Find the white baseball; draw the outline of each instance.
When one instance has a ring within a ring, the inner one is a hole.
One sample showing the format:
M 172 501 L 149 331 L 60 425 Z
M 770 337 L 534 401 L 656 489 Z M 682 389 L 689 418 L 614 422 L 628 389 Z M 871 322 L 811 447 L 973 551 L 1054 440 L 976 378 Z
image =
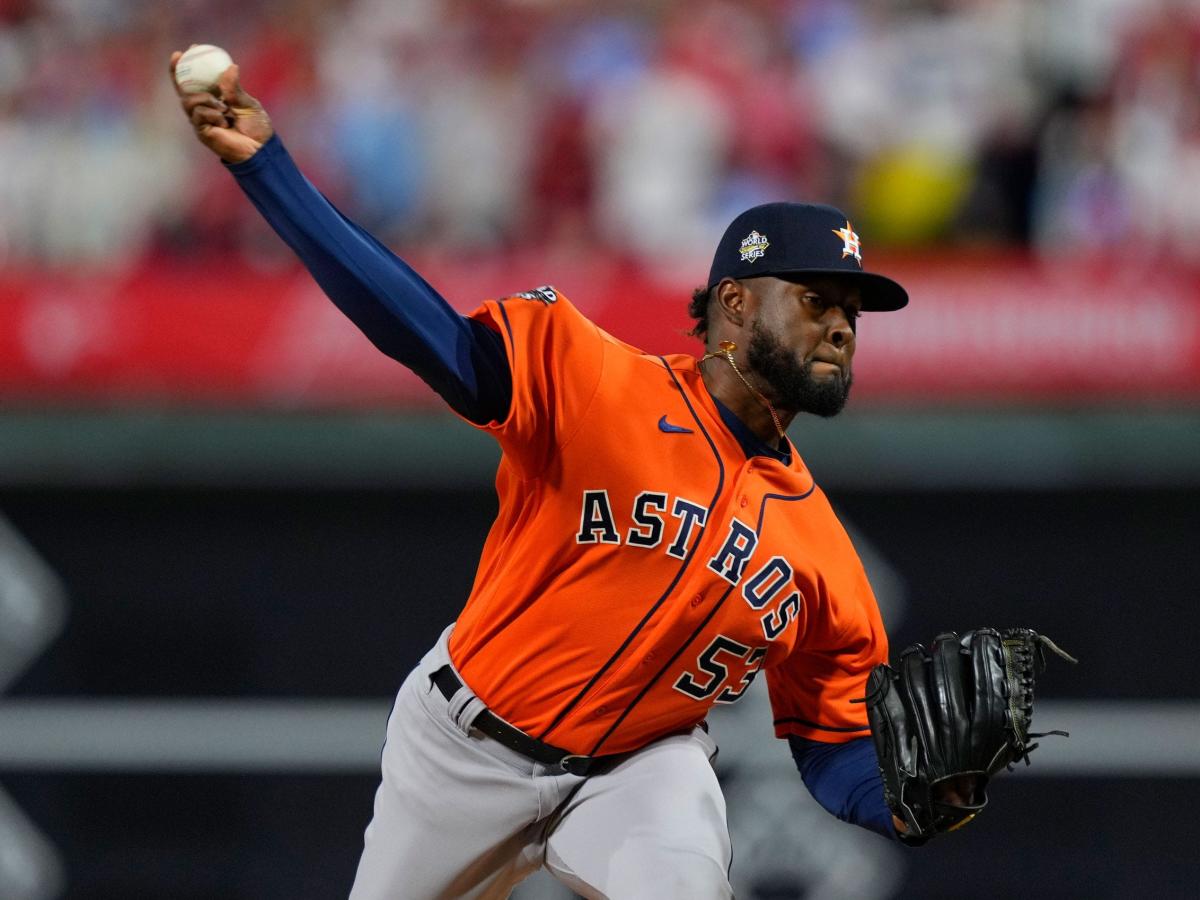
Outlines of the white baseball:
M 175 81 L 184 92 L 217 92 L 217 82 L 220 76 L 233 62 L 229 54 L 223 49 L 214 45 L 200 44 L 190 46 L 177 62 L 175 70 Z

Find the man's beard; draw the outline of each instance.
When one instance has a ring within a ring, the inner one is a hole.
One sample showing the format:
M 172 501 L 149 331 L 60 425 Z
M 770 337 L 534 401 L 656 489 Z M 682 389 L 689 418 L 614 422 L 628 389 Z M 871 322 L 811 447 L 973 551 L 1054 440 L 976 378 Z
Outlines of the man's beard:
M 852 377 L 849 371 L 828 380 L 818 381 L 812 377 L 812 360 L 802 365 L 798 363 L 794 353 L 765 331 L 757 320 L 751 326 L 751 338 L 748 350 L 748 360 L 754 372 L 768 384 L 776 402 L 781 407 L 797 412 L 805 412 L 824 417 L 833 417 L 843 409 L 847 401 L 852 383 Z

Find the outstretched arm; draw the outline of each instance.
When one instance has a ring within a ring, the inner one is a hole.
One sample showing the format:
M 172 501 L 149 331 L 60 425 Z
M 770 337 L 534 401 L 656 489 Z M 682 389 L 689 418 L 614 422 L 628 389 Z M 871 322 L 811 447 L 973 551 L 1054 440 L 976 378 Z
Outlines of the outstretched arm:
M 795 761 L 807 788 L 820 805 L 841 820 L 866 828 L 893 839 L 905 835 L 908 830 L 904 822 L 891 813 L 884 799 L 883 784 L 873 739 L 864 737 L 840 744 L 825 743 L 790 735 L 788 739 Z M 962 805 L 977 790 L 973 778 L 959 777 L 937 787 L 938 800 Z
M 248 197 L 281 238 L 293 249 L 323 290 L 381 351 L 409 367 L 443 397 L 452 408 L 473 421 L 483 423 L 505 418 L 511 399 L 511 375 L 500 336 L 482 324 L 459 315 L 420 275 L 363 229 L 342 215 L 298 170 L 274 130 L 262 105 L 241 88 L 237 66 L 232 66 L 220 77 L 219 94 L 179 92 L 181 104 L 200 141 L 225 162 Z M 179 54 L 171 57 L 171 81 Z
M 808 790 L 821 806 L 841 820 L 866 828 L 892 839 L 897 837 L 896 822 L 885 802 L 875 749 L 869 736 L 838 744 L 820 742 L 791 735 L 788 740 L 795 761 Z

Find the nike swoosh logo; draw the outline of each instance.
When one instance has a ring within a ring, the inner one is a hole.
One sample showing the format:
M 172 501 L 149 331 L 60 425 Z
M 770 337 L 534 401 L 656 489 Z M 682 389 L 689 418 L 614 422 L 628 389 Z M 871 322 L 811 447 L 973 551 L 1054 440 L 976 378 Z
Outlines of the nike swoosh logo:
M 666 415 L 663 415 L 658 422 L 658 426 L 661 431 L 667 433 L 682 433 L 689 434 L 694 433 L 692 429 L 672 424 L 667 421 Z

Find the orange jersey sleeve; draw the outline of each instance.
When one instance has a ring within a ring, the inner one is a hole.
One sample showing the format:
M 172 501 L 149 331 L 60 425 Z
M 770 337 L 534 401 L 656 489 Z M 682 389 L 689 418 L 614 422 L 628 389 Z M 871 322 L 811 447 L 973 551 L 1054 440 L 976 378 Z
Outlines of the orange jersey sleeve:
M 821 581 L 815 582 L 810 596 L 805 598 L 807 609 L 802 634 L 790 656 L 766 673 L 777 737 L 792 735 L 830 743 L 839 743 L 869 734 L 865 704 L 856 701 L 865 697 L 867 675 L 876 664 L 888 662 L 888 642 L 869 581 L 844 529 L 835 521 L 827 552 L 836 565 L 823 564 Z
M 555 289 L 547 286 L 525 294 L 485 303 L 471 315 L 503 336 L 512 376 L 512 402 L 505 420 L 481 426 L 494 434 L 503 449 L 508 463 L 524 478 L 535 477 L 559 448 L 566 444 L 577 431 L 603 372 L 603 332 L 579 313 L 565 298 L 561 298 Z

